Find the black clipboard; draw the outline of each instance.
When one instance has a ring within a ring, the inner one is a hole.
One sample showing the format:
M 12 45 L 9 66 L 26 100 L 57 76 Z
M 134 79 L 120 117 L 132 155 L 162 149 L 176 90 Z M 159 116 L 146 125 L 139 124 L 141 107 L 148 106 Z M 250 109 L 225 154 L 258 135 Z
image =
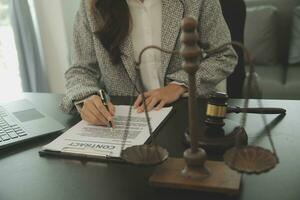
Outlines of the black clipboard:
M 56 151 L 44 150 L 40 150 L 39 152 L 39 156 L 42 157 L 56 158 L 67 159 L 73 159 L 78 160 L 84 162 L 98 162 L 117 163 L 121 163 L 126 164 L 127 162 L 123 159 L 120 157 L 100 156 L 96 156 L 84 154 L 79 154 L 64 152 Z M 168 114 L 154 131 L 150 137 L 146 140 L 145 144 L 150 144 L 153 140 L 150 138 L 155 138 L 159 134 L 159 130 L 162 128 L 175 112 L 174 106 Z
M 40 156 L 43 157 L 55 158 L 68 159 L 73 159 L 78 160 L 84 162 L 104 162 L 121 163 L 125 163 L 127 162 L 120 157 L 113 157 L 105 156 L 101 157 L 99 156 L 95 156 L 83 154 L 75 154 L 64 152 L 53 151 L 47 150 L 40 150 L 39 153 Z

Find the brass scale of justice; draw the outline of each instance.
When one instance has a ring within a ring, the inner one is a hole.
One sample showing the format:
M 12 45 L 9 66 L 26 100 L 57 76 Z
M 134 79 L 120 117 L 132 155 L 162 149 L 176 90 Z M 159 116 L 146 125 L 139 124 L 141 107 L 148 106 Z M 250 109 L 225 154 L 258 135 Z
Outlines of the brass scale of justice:
M 176 161 L 168 159 L 168 151 L 156 144 L 146 106 L 144 104 L 150 135 L 151 144 L 130 147 L 125 149 L 124 148 L 128 134 L 128 130 L 124 132 L 121 157 L 128 163 L 139 165 L 154 165 L 161 164 L 160 171 L 153 175 L 150 179 L 150 183 L 155 186 L 189 189 L 233 194 L 237 194 L 240 186 L 240 177 L 236 176 L 237 180 L 235 184 L 229 186 L 229 190 L 223 189 L 227 186 L 220 186 L 220 181 L 228 180 L 240 173 L 259 174 L 268 171 L 276 166 L 279 162 L 275 147 L 271 135 L 271 131 L 266 119 L 265 114 L 276 114 L 285 115 L 286 110 L 279 108 L 264 108 L 260 99 L 258 99 L 259 108 L 248 108 L 249 102 L 249 95 L 258 95 L 260 91 L 256 77 L 255 69 L 249 51 L 240 43 L 236 42 L 232 42 L 225 44 L 218 48 L 210 51 L 205 51 L 198 46 L 199 36 L 197 30 L 197 21 L 191 17 L 187 17 L 182 20 L 181 47 L 179 52 L 165 50 L 153 45 L 144 48 L 140 53 L 138 62 L 136 62 L 136 68 L 137 74 L 140 74 L 139 67 L 141 63 L 143 53 L 149 49 L 156 49 L 165 53 L 181 55 L 184 60 L 182 66 L 189 78 L 189 95 L 188 99 L 189 117 L 189 134 L 185 134 L 190 144 L 190 148 L 185 151 L 183 156 L 185 161 L 181 159 Z M 208 101 L 205 125 L 205 130 L 200 131 L 197 118 L 196 97 L 196 82 L 195 75 L 199 68 L 201 62 L 210 56 L 228 47 L 230 45 L 236 46 L 243 49 L 245 53 L 245 58 L 250 65 L 250 71 L 247 79 L 246 98 L 244 102 L 244 108 L 234 107 L 228 107 L 227 102 L 228 98 L 226 94 L 222 93 L 216 93 L 210 96 Z M 256 113 L 261 115 L 272 151 L 258 146 L 247 145 L 247 135 L 245 129 L 247 117 L 247 113 Z M 235 128 L 228 133 L 224 133 L 224 121 L 229 124 L 234 122 L 225 119 L 227 113 L 243 113 L 241 119 L 240 124 L 234 124 Z M 224 153 L 224 162 L 207 161 L 206 150 Z M 140 83 L 140 90 L 144 103 L 146 98 L 143 96 L 144 88 L 140 75 L 135 81 L 133 95 L 137 88 L 137 83 Z M 129 112 L 127 124 L 129 128 L 132 107 Z M 230 190 L 230 186 L 236 189 Z M 221 173 L 220 177 L 215 177 Z M 174 170 L 177 171 L 174 176 Z

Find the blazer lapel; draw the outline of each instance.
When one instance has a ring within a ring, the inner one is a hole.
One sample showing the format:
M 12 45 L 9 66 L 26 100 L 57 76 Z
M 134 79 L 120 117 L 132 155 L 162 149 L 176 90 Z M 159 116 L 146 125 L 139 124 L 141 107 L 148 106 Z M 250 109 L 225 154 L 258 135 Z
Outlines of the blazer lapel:
M 183 0 L 162 0 L 162 22 L 161 45 L 163 49 L 172 50 L 174 50 L 176 43 L 177 40 L 179 36 L 181 23 L 181 20 L 184 16 L 184 4 Z M 171 58 L 172 55 L 164 53 L 162 53 L 162 58 L 161 56 L 162 62 L 162 70 L 160 80 L 166 81 L 165 80 L 165 75 L 170 62 Z
M 183 18 L 184 12 L 184 8 L 183 6 L 184 0 L 162 0 L 162 15 L 161 46 L 163 49 L 172 50 L 175 48 L 175 45 L 180 32 L 181 19 Z M 124 66 L 132 82 L 136 82 L 136 75 L 134 55 L 132 39 L 129 35 L 120 46 L 121 55 L 121 59 Z M 160 80 L 164 81 L 164 78 L 171 59 L 171 55 L 164 53 L 162 53 L 162 64 L 160 76 Z M 99 50 L 101 50 L 104 56 L 102 62 L 106 65 L 112 65 L 108 55 L 103 47 Z M 98 30 L 101 23 L 95 19 L 93 19 L 94 21 L 92 28 L 93 31 Z M 137 88 L 141 88 L 139 84 L 137 84 Z
M 134 84 L 137 84 L 136 75 L 135 64 L 133 46 L 132 40 L 130 36 L 128 36 L 123 42 L 120 46 L 121 55 L 121 59 L 124 66 L 129 76 L 129 77 Z M 135 85 L 138 87 L 139 89 L 139 85 Z
M 136 77 L 135 64 L 133 48 L 132 40 L 130 36 L 128 36 L 122 43 L 120 46 L 121 58 L 123 65 L 127 71 L 128 75 L 132 82 L 136 81 Z M 88 14 L 90 15 L 92 20 L 91 27 L 92 31 L 95 32 L 98 30 L 100 30 L 103 23 L 103 19 L 100 17 L 94 17 L 94 15 L 90 13 Z M 102 45 L 100 45 L 100 53 L 103 55 L 101 60 L 102 62 L 105 66 L 111 66 L 113 65 L 109 57 L 109 55 Z M 88 11 L 89 13 L 92 8 L 88 7 Z M 139 85 L 136 86 L 139 88 Z

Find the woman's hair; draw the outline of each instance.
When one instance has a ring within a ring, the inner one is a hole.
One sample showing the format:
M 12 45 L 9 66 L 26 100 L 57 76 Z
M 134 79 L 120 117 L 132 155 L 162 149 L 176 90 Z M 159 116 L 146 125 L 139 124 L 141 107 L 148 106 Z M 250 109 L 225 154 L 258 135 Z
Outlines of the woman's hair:
M 128 36 L 130 27 L 130 18 L 131 20 L 129 8 L 126 0 L 92 0 L 92 12 L 96 17 L 102 17 L 104 22 L 103 26 L 101 26 L 101 30 L 97 30 L 95 33 L 103 45 L 105 49 L 109 52 L 110 58 L 114 65 L 120 63 L 121 59 L 120 45 L 124 40 Z M 99 15 L 100 12 L 100 16 Z

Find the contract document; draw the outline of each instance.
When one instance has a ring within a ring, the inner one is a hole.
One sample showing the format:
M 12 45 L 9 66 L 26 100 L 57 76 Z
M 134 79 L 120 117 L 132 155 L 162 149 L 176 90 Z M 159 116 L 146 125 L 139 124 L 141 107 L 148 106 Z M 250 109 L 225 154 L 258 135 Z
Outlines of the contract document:
M 43 151 L 49 151 L 63 153 L 70 155 L 74 155 L 97 158 L 99 157 L 106 158 L 113 158 L 120 157 L 122 150 L 132 146 L 144 144 L 150 136 L 147 120 L 145 113 L 138 113 L 133 108 L 129 117 L 130 106 L 116 106 L 116 112 L 113 121 L 115 126 L 114 129 L 108 127 L 91 125 L 84 121 L 81 121 L 77 124 L 68 130 L 52 142 L 49 144 L 43 147 Z M 167 108 L 164 108 L 158 111 L 153 111 L 149 112 L 150 123 L 153 131 L 154 132 L 169 114 L 172 110 L 172 106 Z

